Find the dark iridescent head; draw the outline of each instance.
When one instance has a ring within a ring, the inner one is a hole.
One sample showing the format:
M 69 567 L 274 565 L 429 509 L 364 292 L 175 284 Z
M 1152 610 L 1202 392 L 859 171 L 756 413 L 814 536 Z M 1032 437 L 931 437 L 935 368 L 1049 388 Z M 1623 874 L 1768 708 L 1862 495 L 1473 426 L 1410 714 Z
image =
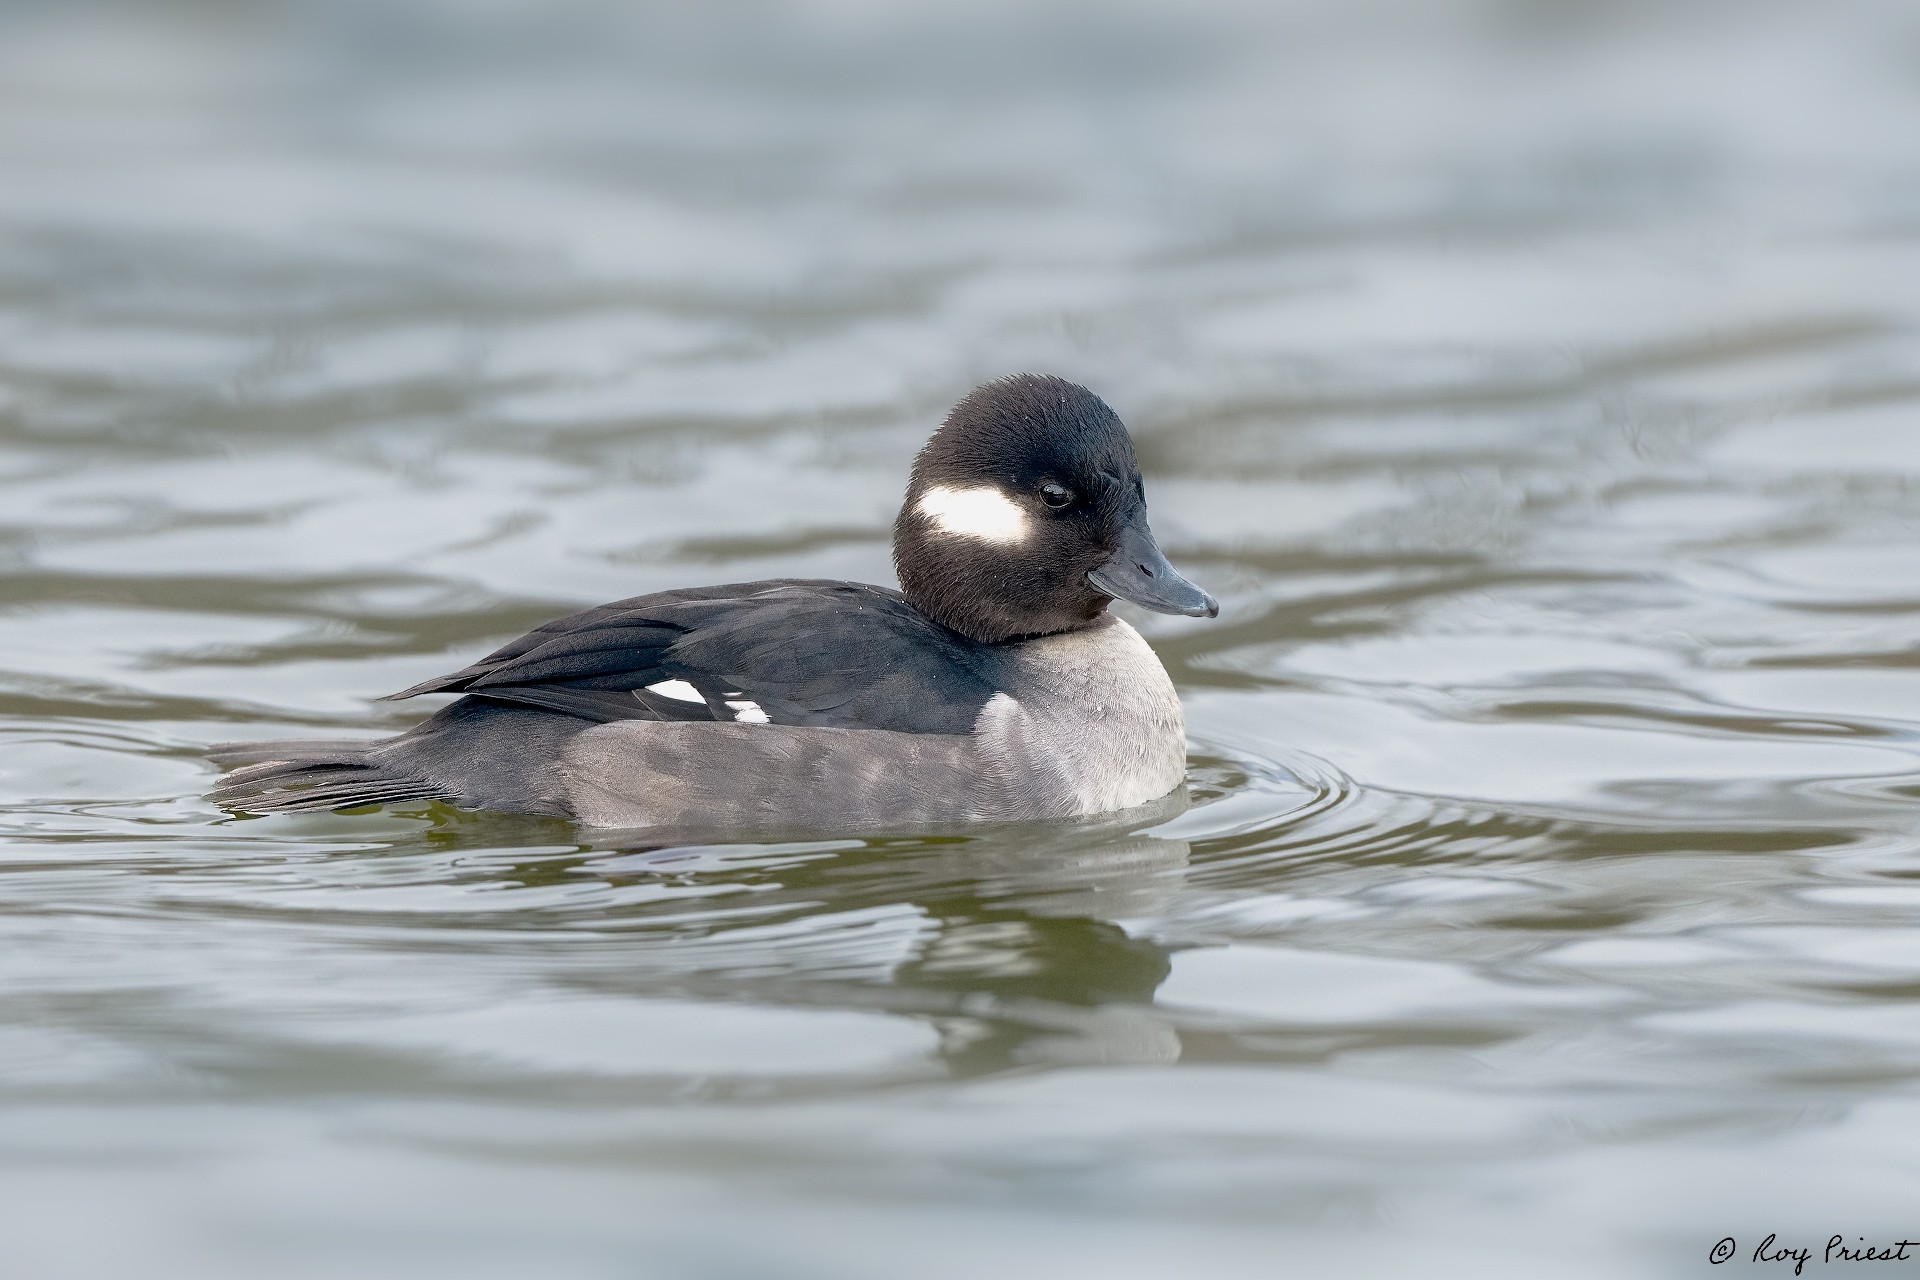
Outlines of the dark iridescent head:
M 954 631 L 986 643 L 1084 628 L 1099 619 L 1112 599 L 1121 598 L 1159 612 L 1215 617 L 1219 609 L 1212 598 L 1172 570 L 1148 529 L 1144 491 L 1130 437 L 1115 413 L 1089 390 L 1054 376 L 1022 374 L 987 383 L 960 400 L 914 462 L 905 503 L 895 523 L 893 552 L 905 597 L 921 612 Z

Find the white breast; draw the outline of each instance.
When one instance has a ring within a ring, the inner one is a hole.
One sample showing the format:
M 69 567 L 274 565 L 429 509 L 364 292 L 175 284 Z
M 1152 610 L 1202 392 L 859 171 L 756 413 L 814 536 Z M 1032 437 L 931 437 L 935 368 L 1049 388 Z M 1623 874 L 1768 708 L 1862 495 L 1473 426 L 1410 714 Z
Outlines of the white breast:
M 1133 807 L 1167 794 L 1183 782 L 1185 769 L 1184 721 L 1177 695 L 1160 661 L 1136 631 L 1116 618 L 1097 628 L 1022 642 L 1011 655 L 1009 691 L 997 694 L 982 709 L 973 731 L 983 753 L 1006 781 L 1019 816 L 1091 814 Z

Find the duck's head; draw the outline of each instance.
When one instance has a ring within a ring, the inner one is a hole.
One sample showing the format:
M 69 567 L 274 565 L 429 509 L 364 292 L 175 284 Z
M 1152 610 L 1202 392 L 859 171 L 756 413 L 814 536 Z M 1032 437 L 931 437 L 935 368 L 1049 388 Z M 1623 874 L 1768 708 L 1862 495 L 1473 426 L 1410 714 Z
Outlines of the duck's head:
M 1144 490 L 1130 437 L 1116 414 L 1089 390 L 1054 376 L 1015 375 L 980 386 L 960 401 L 918 455 L 894 531 L 893 556 L 905 596 L 916 609 L 952 630 L 985 643 L 1073 630 L 1096 623 L 1116 597 L 1161 613 L 1213 617 L 1219 610 L 1213 598 L 1176 572 L 1161 553 L 1148 526 Z

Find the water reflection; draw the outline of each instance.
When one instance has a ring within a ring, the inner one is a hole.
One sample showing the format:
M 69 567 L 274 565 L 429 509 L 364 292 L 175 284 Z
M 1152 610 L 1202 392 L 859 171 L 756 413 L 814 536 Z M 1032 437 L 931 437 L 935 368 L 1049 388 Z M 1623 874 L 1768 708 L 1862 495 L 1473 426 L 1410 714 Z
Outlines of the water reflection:
M 591 927 L 603 937 L 618 938 L 619 973 L 596 972 L 578 981 L 589 989 L 651 997 L 677 992 L 711 1000 L 881 1011 L 923 1020 L 939 1031 L 939 1058 L 954 1075 L 978 1075 L 1041 1062 L 1169 1062 L 1179 1058 L 1179 1036 L 1151 1013 L 1155 990 L 1169 970 L 1168 948 L 1128 934 L 1123 922 L 1158 915 L 1179 891 L 1187 869 L 1189 843 L 1153 832 L 1186 802 L 1178 796 L 1119 819 L 1092 819 L 941 836 L 752 845 L 624 844 L 618 833 L 595 833 L 591 850 L 489 868 L 495 883 L 569 891 L 595 883 L 617 902 L 630 889 L 643 895 L 623 911 L 595 901 Z M 475 815 L 442 812 L 431 838 L 452 848 L 487 833 L 469 829 Z M 687 916 L 687 896 L 745 897 L 752 907 L 731 921 L 725 912 Z M 517 926 L 550 929 L 561 923 L 545 912 L 515 912 Z

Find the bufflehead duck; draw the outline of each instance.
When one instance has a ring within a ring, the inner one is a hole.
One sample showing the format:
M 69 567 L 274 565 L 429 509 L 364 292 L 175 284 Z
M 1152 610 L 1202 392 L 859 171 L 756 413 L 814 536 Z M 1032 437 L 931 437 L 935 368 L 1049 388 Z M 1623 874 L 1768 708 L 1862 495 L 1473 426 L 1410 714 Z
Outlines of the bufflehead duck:
M 1084 815 L 1130 808 L 1169 794 L 1184 781 L 1182 708 L 1162 664 L 1134 629 L 1106 611 L 1114 598 L 1173 615 L 1217 617 L 1217 602 L 1170 567 L 1148 528 L 1144 491 L 1130 437 L 1116 414 L 1088 389 L 1052 376 L 1017 375 L 983 385 L 960 401 L 916 458 L 892 545 L 902 591 L 843 581 L 785 579 L 668 591 L 607 604 L 544 625 L 464 669 L 389 696 L 463 695 L 411 731 L 383 740 L 231 744 L 213 749 L 220 763 L 238 765 L 211 797 L 244 813 L 307 811 L 436 798 L 475 808 L 567 816 L 598 826 L 677 828 L 764 826 L 887 828 Z

